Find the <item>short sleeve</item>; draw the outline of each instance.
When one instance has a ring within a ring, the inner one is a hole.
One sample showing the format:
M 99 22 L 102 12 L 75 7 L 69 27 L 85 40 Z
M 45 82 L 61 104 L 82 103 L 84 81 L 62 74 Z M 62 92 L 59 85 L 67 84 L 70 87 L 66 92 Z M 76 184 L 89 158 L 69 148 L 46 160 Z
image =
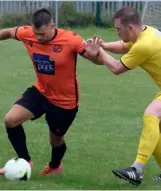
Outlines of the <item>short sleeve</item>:
M 121 57 L 121 61 L 125 67 L 130 68 L 128 69 L 133 69 L 142 64 L 149 58 L 150 54 L 150 53 L 147 47 L 145 46 L 147 45 L 141 44 L 136 44 L 138 45 L 133 45 L 129 51 L 128 52 L 128 53 Z
M 83 55 L 85 51 L 84 39 L 79 35 L 74 33 L 73 32 L 71 39 L 72 43 L 72 47 L 73 47 L 75 52 L 81 55 Z
M 31 27 L 29 26 L 20 26 L 22 27 L 17 27 L 15 36 L 17 40 L 21 41 L 25 40 L 25 39 L 31 30 Z
M 130 49 L 131 49 L 132 45 L 133 47 L 133 42 L 128 42 L 124 43 L 127 48 Z

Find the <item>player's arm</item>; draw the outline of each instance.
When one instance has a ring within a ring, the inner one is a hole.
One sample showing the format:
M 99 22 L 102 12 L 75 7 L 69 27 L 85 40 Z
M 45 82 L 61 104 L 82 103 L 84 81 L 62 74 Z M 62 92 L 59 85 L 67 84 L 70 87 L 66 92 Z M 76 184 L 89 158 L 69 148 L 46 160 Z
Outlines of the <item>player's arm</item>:
M 102 50 L 104 49 L 100 48 L 98 58 L 99 62 L 106 66 L 111 72 L 117 75 L 118 75 L 125 72 L 129 70 L 130 69 L 126 67 L 120 60 L 116 60 L 116 59 L 109 55 L 104 51 Z
M 29 26 L 19 26 L 21 27 L 8 28 L 0 30 L 0 40 L 4 40 L 11 39 L 9 38 L 15 39 L 19 41 L 24 41 L 24 39 L 28 36 L 31 31 L 31 27 Z
M 96 50 L 95 48 L 95 53 L 93 50 L 91 55 L 89 55 L 86 50 L 86 41 L 80 36 L 76 34 L 73 34 L 72 38 L 71 39 L 72 43 L 74 47 L 74 51 L 84 58 L 89 60 L 93 63 L 97 65 L 103 65 L 103 64 L 99 62 L 97 55 L 99 51 L 100 50 Z
M 115 42 L 103 42 L 101 45 L 103 49 L 116 54 L 124 54 L 128 52 L 129 50 L 129 49 L 126 44 L 122 41 L 117 41 Z
M 146 44 L 137 44 L 139 45 L 135 45 L 119 60 L 116 59 L 109 55 L 101 48 L 99 50 L 99 55 L 98 55 L 100 62 L 106 66 L 110 71 L 117 75 L 118 75 L 125 72 L 131 70 L 129 69 L 133 69 L 147 61 L 150 55 L 150 51 Z
M 92 56 L 88 55 L 88 54 L 85 50 L 84 52 L 81 56 L 85 58 L 86 59 L 90 60 L 93 64 L 99 65 L 103 65 L 103 64 L 97 55 L 96 56 Z
M 13 28 L 8 28 L 0 30 L 0 40 L 6 40 L 11 38 L 15 39 L 16 37 L 16 33 L 17 27 Z

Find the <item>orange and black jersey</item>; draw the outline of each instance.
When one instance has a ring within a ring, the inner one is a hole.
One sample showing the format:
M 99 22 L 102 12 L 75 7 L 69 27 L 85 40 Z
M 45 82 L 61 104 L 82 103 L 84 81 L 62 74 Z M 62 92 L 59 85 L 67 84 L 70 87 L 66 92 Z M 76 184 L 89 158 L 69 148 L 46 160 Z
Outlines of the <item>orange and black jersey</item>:
M 52 103 L 62 108 L 71 109 L 76 107 L 78 103 L 79 97 L 79 90 L 77 77 L 76 70 L 77 54 L 84 54 L 85 50 L 83 43 L 83 38 L 80 36 L 68 30 L 59 29 L 55 29 L 55 34 L 52 40 L 46 43 L 40 43 L 33 32 L 31 26 L 22 26 L 17 29 L 16 34 L 16 38 L 24 43 L 24 44 L 33 63 L 35 71 L 37 76 L 37 80 L 34 86 Z

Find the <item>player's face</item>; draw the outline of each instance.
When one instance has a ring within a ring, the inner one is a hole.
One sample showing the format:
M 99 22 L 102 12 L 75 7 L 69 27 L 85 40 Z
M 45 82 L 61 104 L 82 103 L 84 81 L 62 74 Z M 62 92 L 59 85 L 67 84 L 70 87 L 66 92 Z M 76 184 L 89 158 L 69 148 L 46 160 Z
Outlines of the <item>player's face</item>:
M 130 25 L 125 25 L 127 26 L 122 25 L 119 18 L 117 20 L 116 18 L 114 22 L 117 33 L 118 36 L 125 42 L 127 42 L 132 41 L 133 35 L 132 26 Z
M 43 25 L 42 27 L 38 28 L 38 29 L 33 26 L 35 25 L 32 25 L 32 27 L 33 31 L 36 36 L 37 40 L 42 43 L 48 42 L 49 41 L 53 38 L 55 30 L 54 31 L 55 27 L 55 25 L 56 24 L 52 23 L 48 25 Z

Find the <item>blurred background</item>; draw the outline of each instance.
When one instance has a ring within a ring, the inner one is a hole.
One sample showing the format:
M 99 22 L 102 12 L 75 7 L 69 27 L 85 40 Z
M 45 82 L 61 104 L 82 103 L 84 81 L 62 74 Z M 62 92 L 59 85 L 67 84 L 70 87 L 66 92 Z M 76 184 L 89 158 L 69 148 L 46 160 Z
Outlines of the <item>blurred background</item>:
M 58 27 L 88 27 L 92 26 L 105 27 L 113 27 L 112 17 L 113 13 L 120 8 L 126 6 L 131 6 L 136 8 L 143 17 L 145 17 L 144 13 L 149 13 L 145 16 L 151 16 L 145 19 L 149 22 L 155 14 L 160 14 L 161 6 L 161 2 L 157 1 L 148 2 L 146 1 L 124 1 L 118 0 L 120 1 L 69 1 L 71 2 L 63 1 L 0 1 L 0 13 L 1 17 L 0 24 L 1 28 L 14 26 L 18 24 L 21 25 L 30 23 L 30 16 L 35 10 L 43 7 L 48 8 L 52 11 L 54 19 Z M 161 21 L 154 22 L 153 19 L 153 24 Z M 147 11 L 148 8 L 151 11 Z M 161 17 L 157 17 L 158 19 Z

